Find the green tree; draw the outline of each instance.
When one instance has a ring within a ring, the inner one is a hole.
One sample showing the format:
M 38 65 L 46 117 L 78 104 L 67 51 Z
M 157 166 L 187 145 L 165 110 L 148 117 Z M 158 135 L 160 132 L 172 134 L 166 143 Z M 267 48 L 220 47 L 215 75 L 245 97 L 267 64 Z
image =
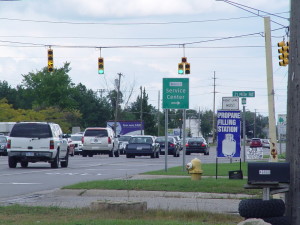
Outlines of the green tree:
M 27 89 L 29 95 L 34 96 L 33 107 L 42 109 L 48 107 L 58 107 L 62 109 L 72 109 L 76 108 L 77 104 L 74 99 L 70 98 L 74 84 L 72 83 L 68 73 L 70 70 L 69 63 L 65 63 L 62 68 L 54 69 L 54 71 L 50 73 L 48 72 L 46 67 L 41 70 L 35 73 L 31 72 L 25 75 L 22 75 L 23 79 L 22 83 L 23 87 Z
M 206 111 L 201 111 L 200 113 L 201 127 L 201 131 L 202 135 L 206 138 L 211 135 L 212 135 L 213 126 L 212 123 L 213 118 L 213 114 L 212 110 L 204 110 Z
M 132 103 L 130 109 L 131 113 L 134 114 L 135 120 L 140 120 L 141 118 L 141 105 L 142 107 L 142 118 L 144 122 L 144 126 L 145 134 L 153 135 L 157 135 L 157 125 L 156 116 L 157 112 L 154 107 L 150 104 L 148 104 L 148 94 L 146 94 L 145 87 L 142 93 L 142 96 L 138 96 L 135 102 Z

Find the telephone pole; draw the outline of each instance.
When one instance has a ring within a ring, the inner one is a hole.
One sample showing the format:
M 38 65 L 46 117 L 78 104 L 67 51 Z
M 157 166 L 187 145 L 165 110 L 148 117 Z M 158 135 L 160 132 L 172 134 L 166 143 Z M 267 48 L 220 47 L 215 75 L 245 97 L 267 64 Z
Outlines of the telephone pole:
M 300 224 L 300 169 L 299 165 L 300 155 L 300 123 L 299 125 L 300 117 L 300 98 L 299 94 L 300 80 L 300 67 L 299 60 L 300 62 L 299 48 L 300 26 L 300 1 L 290 1 L 291 6 L 290 11 L 290 38 L 289 57 L 288 80 L 288 84 L 287 91 L 288 89 L 287 103 L 287 133 L 286 154 L 287 160 L 290 164 L 290 184 L 289 191 L 286 196 L 287 198 L 286 204 L 287 208 L 286 215 L 290 218 L 293 225 Z
M 117 89 L 116 102 L 115 111 L 115 115 L 114 126 L 115 138 L 117 135 L 117 121 L 118 113 L 119 97 L 120 85 L 122 73 L 118 73 L 119 78 L 118 79 L 116 83 Z
M 215 89 L 216 87 L 216 83 L 215 70 L 214 72 L 214 78 L 213 76 L 214 81 L 213 88 L 214 86 L 213 97 L 213 115 L 212 120 L 213 118 L 212 125 L 213 123 L 212 127 L 213 126 L 212 130 L 213 128 L 213 144 L 215 141 L 215 101 L 216 93 Z
M 140 123 L 141 126 L 140 129 L 141 127 L 140 131 L 142 136 L 143 134 L 142 124 L 143 120 L 143 99 L 142 86 L 140 86 L 141 95 L 141 99 L 140 112 Z

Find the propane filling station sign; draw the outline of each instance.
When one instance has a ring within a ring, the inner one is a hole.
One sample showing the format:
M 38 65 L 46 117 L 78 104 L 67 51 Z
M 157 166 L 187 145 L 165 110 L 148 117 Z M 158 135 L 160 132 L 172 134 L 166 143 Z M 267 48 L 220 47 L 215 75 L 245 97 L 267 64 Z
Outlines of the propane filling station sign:
M 240 122 L 241 116 L 241 112 L 239 111 L 234 111 L 218 110 L 217 115 L 217 132 L 218 134 L 217 139 L 218 137 L 217 145 L 217 157 L 240 157 L 241 146 L 240 145 L 240 136 L 241 126 Z

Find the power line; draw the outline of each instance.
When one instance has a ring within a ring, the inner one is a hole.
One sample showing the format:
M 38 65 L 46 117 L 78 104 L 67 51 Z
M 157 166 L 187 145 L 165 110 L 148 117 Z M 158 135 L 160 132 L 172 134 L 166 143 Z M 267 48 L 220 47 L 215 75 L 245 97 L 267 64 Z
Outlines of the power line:
M 41 20 L 22 19 L 16 18 L 10 18 L 4 17 L 0 18 L 0 20 L 16 21 L 21 22 L 25 22 L 44 23 L 59 24 L 80 25 L 112 25 L 116 26 L 133 25 L 159 25 L 180 24 L 198 23 L 211 22 L 225 21 L 234 20 L 238 20 L 243 19 L 254 18 L 258 16 L 245 16 L 243 17 L 223 18 L 215 19 L 199 20 L 183 21 L 179 21 L 159 22 L 126 22 L 122 23 L 108 22 L 81 22 L 61 21 Z
M 69 45 L 49 44 L 42 44 L 26 42 L 12 41 L 4 40 L 0 40 L 0 42 L 5 43 L 13 44 L 38 46 L 39 47 L 47 47 L 52 46 L 50 47 L 65 48 L 107 48 L 105 49 L 112 48 L 151 48 L 172 47 L 177 47 L 177 48 L 188 45 L 192 45 L 211 42 L 233 39 L 238 38 L 251 36 L 256 35 L 262 35 L 262 32 L 256 32 L 254 33 L 245 34 L 239 35 L 231 36 L 219 38 L 205 40 L 190 42 L 180 43 L 176 43 L 156 44 L 151 44 L 133 45 L 129 45 L 109 46 L 97 46 Z M 284 28 L 278 28 L 271 31 L 276 31 Z

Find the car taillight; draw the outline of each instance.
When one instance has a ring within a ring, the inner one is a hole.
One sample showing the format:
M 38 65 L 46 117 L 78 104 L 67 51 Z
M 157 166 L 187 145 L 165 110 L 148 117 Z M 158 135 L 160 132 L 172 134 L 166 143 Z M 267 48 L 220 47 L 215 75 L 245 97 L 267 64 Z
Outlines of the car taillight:
M 190 145 L 188 143 L 184 146 L 188 147 Z
M 171 142 L 170 147 L 174 147 L 174 143 L 173 145 Z
M 82 145 L 84 142 L 84 137 L 82 137 L 81 142 L 82 140 Z
M 201 145 L 201 147 L 205 147 L 206 146 L 203 142 Z
M 111 144 L 111 139 L 112 138 L 108 137 L 108 144 Z
M 7 143 L 7 149 L 10 149 L 11 147 L 11 140 L 8 140 Z
M 54 141 L 52 140 L 50 140 L 50 149 L 54 149 Z

